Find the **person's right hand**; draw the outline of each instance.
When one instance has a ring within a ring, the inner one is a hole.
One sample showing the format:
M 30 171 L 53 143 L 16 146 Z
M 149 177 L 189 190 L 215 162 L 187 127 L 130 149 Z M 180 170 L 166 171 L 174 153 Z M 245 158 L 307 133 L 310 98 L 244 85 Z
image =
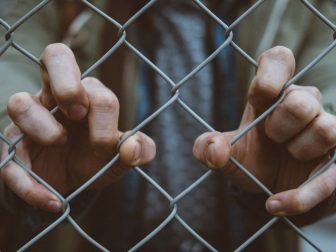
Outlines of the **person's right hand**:
M 42 88 L 36 96 L 26 93 L 16 93 L 8 100 L 8 113 L 13 123 L 6 128 L 4 134 L 7 139 L 13 139 L 23 133 L 27 136 L 16 146 L 16 154 L 19 159 L 46 181 L 55 189 L 62 194 L 70 193 L 90 178 L 112 158 L 117 152 L 117 144 L 123 133 L 118 130 L 119 104 L 117 97 L 97 79 L 90 77 L 81 80 L 81 74 L 72 51 L 63 44 L 53 44 L 46 47 L 40 58 L 46 69 L 41 69 L 42 75 Z M 36 181 L 14 162 L 10 162 L 1 171 L 1 177 L 8 187 L 29 204 L 39 208 L 54 212 L 61 211 L 62 205 L 58 198 Z M 122 176 L 130 167 L 145 164 L 154 158 L 156 150 L 154 142 L 149 137 L 142 133 L 137 133 L 126 140 L 119 148 L 120 161 L 95 182 L 91 188 L 99 188 L 107 185 Z M 8 155 L 8 145 L 3 146 L 2 159 Z M 53 115 L 49 110 L 57 105 L 60 109 Z

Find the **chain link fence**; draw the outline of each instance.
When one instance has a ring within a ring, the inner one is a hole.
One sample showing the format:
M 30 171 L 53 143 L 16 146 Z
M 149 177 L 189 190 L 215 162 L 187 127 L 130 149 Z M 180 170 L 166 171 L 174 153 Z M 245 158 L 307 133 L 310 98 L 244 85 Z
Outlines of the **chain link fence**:
M 113 47 L 83 73 L 82 78 L 89 75 L 122 46 L 126 46 L 131 51 L 161 77 L 171 88 L 171 98 L 163 105 L 134 128 L 126 138 L 122 139 L 121 143 L 144 127 L 171 106 L 176 103 L 183 108 L 187 114 L 191 115 L 205 130 L 216 131 L 186 104 L 179 96 L 179 90 L 195 75 L 206 66 L 226 47 L 232 47 L 234 51 L 242 56 L 254 67 L 258 67 L 256 60 L 245 52 L 234 40 L 234 29 L 248 16 L 267 1 L 261 0 L 255 2 L 241 15 L 229 25 L 223 21 L 211 11 L 203 1 L 197 0 L 191 1 L 196 5 L 217 24 L 221 27 L 226 36 L 225 41 L 207 58 L 192 71 L 178 82 L 175 82 L 154 64 L 137 48 L 127 40 L 127 28 L 151 7 L 156 4 L 157 0 L 151 0 L 123 24 L 118 23 L 114 18 L 103 11 L 90 1 L 80 0 L 88 8 L 77 18 L 75 23 L 70 28 L 67 40 L 71 44 L 71 39 L 93 13 L 98 14 L 119 30 L 119 36 Z M 70 204 L 75 198 L 96 181 L 119 160 L 119 153 L 115 156 L 92 177 L 87 181 L 65 198 L 16 157 L 16 145 L 24 138 L 24 134 L 14 141 L 9 141 L 0 133 L 0 140 L 9 146 L 9 154 L 0 164 L 0 170 L 9 162 L 14 162 L 52 192 L 63 202 L 64 208 L 62 215 L 19 249 L 18 251 L 24 251 L 40 240 L 57 226 L 66 221 L 72 225 L 81 236 L 101 251 L 110 251 L 95 240 L 78 225 L 71 215 Z M 164 196 L 171 206 L 171 211 L 164 221 L 145 237 L 132 247 L 128 251 L 137 251 L 145 244 L 149 242 L 172 221 L 176 220 L 193 236 L 207 248 L 211 251 L 218 251 L 178 214 L 178 206 L 180 201 L 201 183 L 209 177 L 213 175 L 213 171 L 209 170 L 186 189 L 176 196 L 171 195 L 160 185 L 149 176 L 139 167 L 135 167 L 136 171 L 149 183 L 153 186 Z M 23 45 L 16 43 L 14 33 L 17 29 L 34 15 L 51 2 L 50 0 L 44 0 L 37 5 L 13 24 L 9 25 L 6 20 L 0 19 L 1 28 L 6 30 L 5 42 L 0 48 L 0 56 L 4 54 L 10 47 L 14 48 L 34 63 L 41 66 L 39 59 L 25 49 Z M 278 221 L 282 221 L 299 236 L 317 250 L 321 251 L 318 244 L 308 237 L 288 217 L 273 217 L 247 240 L 234 251 L 242 251 Z M 295 82 L 314 66 L 320 62 L 336 45 L 336 40 L 329 44 L 321 53 L 287 82 L 283 91 Z M 277 101 L 254 121 L 249 124 L 231 140 L 232 146 L 264 119 L 277 107 L 284 97 L 283 94 Z M 235 157 L 231 156 L 230 161 L 256 184 L 266 195 L 271 196 L 272 192 L 240 163 Z M 302 8 L 306 8 L 327 25 L 335 36 L 336 26 L 307 0 L 301 0 Z M 313 179 L 328 169 L 331 164 L 336 160 L 336 154 L 313 176 L 309 180 Z M 52 110 L 53 114 L 58 110 L 57 106 Z

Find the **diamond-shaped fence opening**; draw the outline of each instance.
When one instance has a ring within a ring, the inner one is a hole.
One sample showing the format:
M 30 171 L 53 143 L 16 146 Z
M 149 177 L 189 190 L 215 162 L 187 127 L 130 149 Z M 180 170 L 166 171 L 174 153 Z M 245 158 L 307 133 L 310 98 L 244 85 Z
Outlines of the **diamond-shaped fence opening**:
M 97 15 L 118 31 L 112 46 L 97 60 L 83 72 L 82 78 L 88 76 L 122 47 L 126 48 L 141 64 L 155 73 L 156 77 L 161 79 L 163 84 L 167 86 L 167 100 L 156 108 L 152 108 L 150 114 L 129 131 L 119 142 L 119 146 L 130 137 L 154 121 L 168 110 L 178 107 L 184 112 L 186 117 L 192 117 L 195 125 L 202 127 L 204 131 L 215 131 L 214 127 L 188 105 L 181 94 L 185 89 L 194 84 L 191 80 L 221 53 L 229 47 L 246 59 L 252 67 L 257 68 L 258 64 L 254 58 L 244 51 L 235 41 L 235 29 L 259 8 L 262 8 L 264 3 L 269 1 L 261 0 L 250 3 L 241 14 L 232 21 L 228 23 L 211 11 L 204 1 L 194 0 L 189 2 L 219 27 L 223 39 L 215 49 L 207 55 L 195 68 L 178 80 L 167 74 L 155 63 L 155 59 L 145 56 L 138 44 L 131 41 L 128 37 L 128 28 L 137 23 L 138 20 L 150 10 L 155 10 L 158 0 L 149 1 L 132 14 L 125 23 L 120 23 L 112 16 L 96 5 L 94 1 L 81 0 L 81 4 L 87 7 L 73 21 L 64 40 L 66 44 L 71 45 L 82 28 L 92 17 Z M 64 206 L 63 213 L 21 247 L 18 251 L 23 251 L 27 250 L 44 238 L 46 235 L 64 222 L 68 223 L 85 239 L 100 251 L 109 251 L 109 249 L 93 238 L 93 235 L 80 226 L 72 215 L 71 205 L 74 199 L 78 197 L 89 187 L 109 170 L 113 170 L 114 166 L 120 159 L 120 155 L 116 154 L 93 176 L 67 196 L 63 196 L 18 158 L 16 154 L 16 146 L 26 136 L 22 135 L 11 141 L 7 140 L 4 135 L 0 134 L 0 141 L 8 145 L 9 153 L 0 163 L 0 169 L 5 168 L 8 162 L 14 162 L 61 200 Z M 193 227 L 193 223 L 188 223 L 185 217 L 187 213 L 180 213 L 179 206 L 184 198 L 195 193 L 195 189 L 201 187 L 203 183 L 216 174 L 213 170 L 204 171 L 201 176 L 176 194 L 169 193 L 168 189 L 139 166 L 133 169 L 139 178 L 147 183 L 165 199 L 169 214 L 162 219 L 160 224 L 152 228 L 149 233 L 136 242 L 132 247 L 124 249 L 131 251 L 137 251 L 148 243 L 155 242 L 155 237 L 162 232 L 173 222 L 177 223 L 206 249 L 210 251 L 217 251 L 216 247 L 203 237 L 202 231 Z M 25 45 L 17 44 L 15 38 L 15 31 L 52 1 L 42 1 L 16 20 L 11 26 L 6 21 L 0 18 L 0 29 L 4 30 L 3 43 L 0 44 L 0 57 L 11 47 L 34 63 L 43 67 L 38 58 L 25 49 Z M 310 244 L 316 251 L 321 251 L 319 244 L 315 244 L 313 237 L 307 237 L 296 224 L 287 217 L 271 217 L 250 237 L 234 251 L 242 251 L 271 228 L 281 222 Z M 331 43 L 306 65 L 301 69 L 287 82 L 283 91 L 296 82 L 322 60 L 336 45 L 336 41 L 331 40 Z M 281 95 L 278 100 L 256 119 L 250 123 L 231 139 L 231 145 L 235 144 L 276 109 L 285 96 Z M 261 181 L 249 171 L 248 166 L 244 166 L 231 155 L 230 161 L 268 196 L 274 195 Z M 334 32 L 336 26 L 309 1 L 302 0 L 300 4 L 311 12 Z M 309 181 L 315 178 L 329 168 L 336 158 L 334 153 L 331 157 Z M 275 1 L 283 9 L 282 3 L 286 5 L 289 1 Z M 58 107 L 52 109 L 52 113 L 58 112 Z M 274 26 L 282 25 L 279 21 Z

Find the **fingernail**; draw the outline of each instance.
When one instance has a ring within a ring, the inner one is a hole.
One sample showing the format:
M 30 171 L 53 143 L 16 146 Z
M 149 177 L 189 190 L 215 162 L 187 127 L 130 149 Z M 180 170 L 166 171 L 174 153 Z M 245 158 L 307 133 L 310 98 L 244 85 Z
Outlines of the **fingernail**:
M 211 143 L 208 147 L 207 149 L 206 158 L 207 161 L 211 167 L 217 167 L 213 164 L 215 164 L 215 144 L 213 143 Z
M 48 200 L 47 206 L 48 210 L 49 210 L 56 213 L 60 212 L 62 209 L 62 203 L 60 201 L 56 200 L 50 200 L 49 202 Z
M 282 210 L 282 205 L 280 201 L 278 200 L 270 200 L 267 204 L 266 206 L 268 211 L 273 214 L 279 214 Z
M 138 163 L 139 159 L 140 161 L 141 151 L 141 146 L 137 141 L 137 143 L 134 150 L 133 157 L 133 162 L 131 163 L 135 164 Z
M 87 113 L 87 108 L 82 105 L 76 104 L 70 107 L 68 111 L 68 116 L 69 114 L 70 119 L 75 120 L 79 120 L 83 119 L 86 115 Z

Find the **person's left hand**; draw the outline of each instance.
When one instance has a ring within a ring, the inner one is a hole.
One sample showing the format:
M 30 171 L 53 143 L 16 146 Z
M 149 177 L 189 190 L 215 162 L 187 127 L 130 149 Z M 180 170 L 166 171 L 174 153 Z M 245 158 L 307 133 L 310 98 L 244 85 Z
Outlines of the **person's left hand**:
M 336 188 L 336 165 L 334 164 L 325 172 L 310 182 L 300 187 L 299 186 L 313 174 L 320 165 L 328 160 L 330 150 L 336 146 L 336 117 L 323 110 L 321 103 L 321 95 L 319 90 L 314 87 L 291 85 L 285 92 L 285 98 L 279 105 L 266 119 L 251 130 L 234 145 L 230 146 L 230 139 L 256 118 L 272 104 L 279 96 L 285 84 L 293 75 L 295 68 L 295 60 L 290 50 L 283 47 L 276 47 L 263 53 L 259 59 L 259 64 L 256 75 L 252 81 L 248 95 L 248 102 L 239 129 L 233 132 L 219 133 L 206 133 L 198 137 L 194 145 L 194 156 L 210 168 L 221 168 L 230 173 L 236 168 L 229 160 L 230 154 L 236 159 L 269 188 L 275 194 L 266 201 L 266 208 L 269 213 L 277 215 L 292 215 L 306 212 L 330 196 Z M 234 185 L 248 192 L 259 192 L 260 190 L 247 176 L 239 170 L 232 175 L 232 181 Z

